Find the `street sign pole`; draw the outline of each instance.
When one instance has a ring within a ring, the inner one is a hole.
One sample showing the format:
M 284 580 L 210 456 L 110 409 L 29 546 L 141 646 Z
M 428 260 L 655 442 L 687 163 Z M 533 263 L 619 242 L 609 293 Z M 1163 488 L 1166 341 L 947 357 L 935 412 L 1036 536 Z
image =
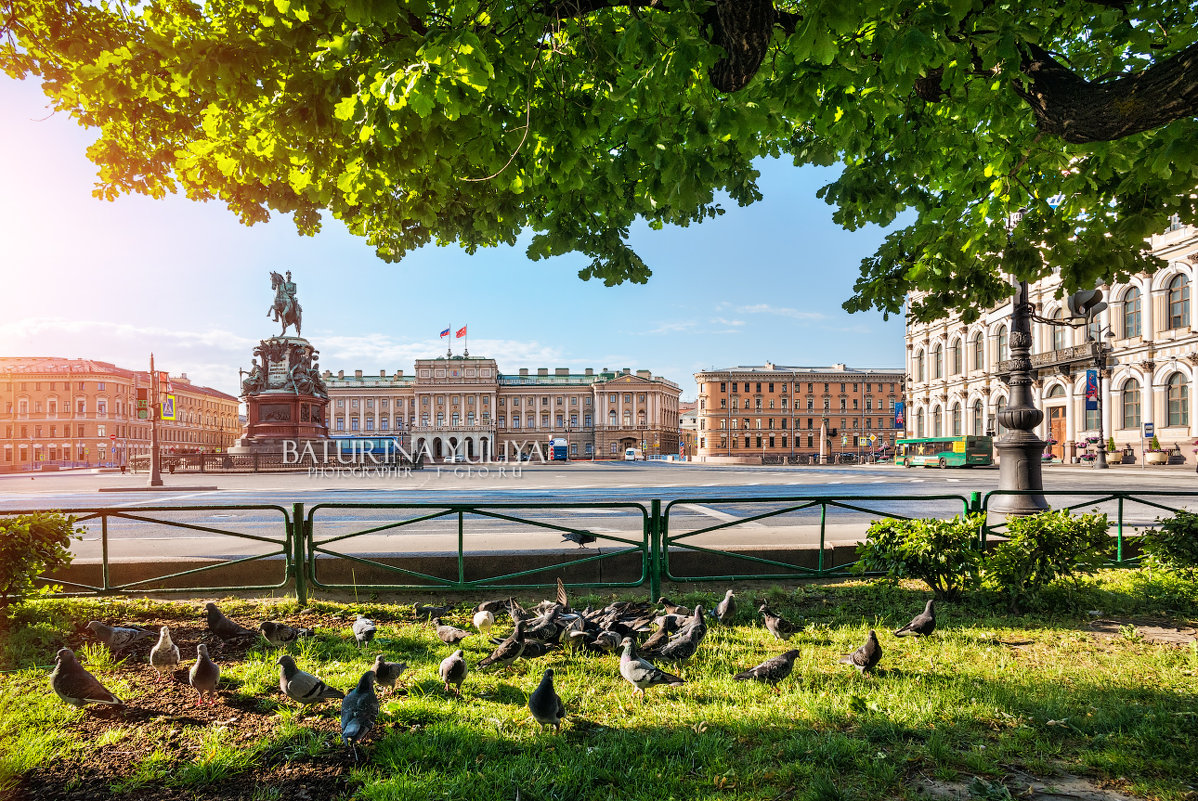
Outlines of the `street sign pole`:
M 159 402 L 158 383 L 153 354 L 151 352 L 150 363 L 151 400 L 150 404 L 151 438 L 150 469 L 149 486 L 154 487 L 163 486 L 159 448 L 158 417 Z

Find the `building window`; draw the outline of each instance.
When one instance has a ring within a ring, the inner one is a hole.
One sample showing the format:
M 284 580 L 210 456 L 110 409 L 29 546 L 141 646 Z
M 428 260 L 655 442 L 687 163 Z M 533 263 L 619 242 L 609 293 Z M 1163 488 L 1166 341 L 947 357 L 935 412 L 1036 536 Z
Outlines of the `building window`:
M 1182 275 L 1177 275 L 1169 282 L 1167 297 L 1167 318 L 1168 322 L 1167 329 L 1177 329 L 1188 327 L 1190 317 L 1189 312 L 1190 290 L 1188 277 Z
M 1189 392 L 1185 377 L 1180 373 L 1174 373 L 1169 379 L 1167 384 L 1168 390 L 1168 426 L 1185 426 L 1189 424 Z
M 933 378 L 938 379 L 943 377 L 943 352 L 941 344 L 937 344 L 934 348 L 933 353 Z
M 359 419 L 356 417 L 352 417 L 350 420 L 350 431 L 359 431 Z
M 960 339 L 956 339 L 951 345 L 949 351 L 949 357 L 950 363 L 949 367 L 951 375 L 957 375 L 963 372 L 963 366 L 962 361 L 963 357 L 962 350 L 962 343 Z
M 520 429 L 521 419 L 519 414 L 512 414 L 512 429 Z M 502 420 L 501 423 L 502 426 Z
M 1141 337 L 1141 294 L 1139 288 L 1131 287 L 1125 293 L 1123 297 L 1123 338 Z
M 952 436 L 962 436 L 962 409 L 960 403 L 953 404 L 951 412 L 951 424 Z
M 976 400 L 972 409 L 972 433 L 977 436 L 984 434 L 983 423 L 983 408 L 981 400 Z
M 1008 336 L 1006 326 L 999 326 L 996 339 L 996 361 L 1003 361 L 1008 359 Z
M 1066 346 L 1066 331 L 1063 325 L 1051 325 L 1051 349 L 1055 351 L 1063 350 Z M 1063 313 L 1061 309 L 1056 309 L 1050 318 L 1055 321 L 1063 321 Z
M 1136 379 L 1128 379 L 1123 383 L 1121 400 L 1122 428 L 1127 429 L 1139 429 L 1141 425 L 1141 408 L 1140 385 Z
M 925 354 L 923 350 L 920 350 L 916 357 L 916 382 L 925 382 Z M 827 390 L 827 386 L 825 383 L 825 393 Z
M 980 370 L 984 369 L 984 340 L 983 336 L 980 332 L 975 335 L 973 342 L 973 369 Z
M 1006 407 L 1006 398 L 1000 398 L 996 404 L 996 413 L 994 426 L 998 434 L 1001 434 L 1007 430 L 1001 423 L 1001 416 Z
M 925 426 L 923 410 L 917 410 L 915 415 L 916 425 L 916 438 L 922 438 L 925 436 Z
M 943 413 L 941 407 L 937 406 L 934 410 L 933 415 L 933 426 L 932 437 L 939 437 L 943 436 Z

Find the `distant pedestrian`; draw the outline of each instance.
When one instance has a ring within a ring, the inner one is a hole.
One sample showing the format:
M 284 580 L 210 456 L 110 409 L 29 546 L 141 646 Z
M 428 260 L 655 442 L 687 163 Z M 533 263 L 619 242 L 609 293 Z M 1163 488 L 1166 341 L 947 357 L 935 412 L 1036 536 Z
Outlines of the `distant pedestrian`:
M 126 465 L 122 464 L 120 468 L 121 473 L 123 476 L 126 472 Z

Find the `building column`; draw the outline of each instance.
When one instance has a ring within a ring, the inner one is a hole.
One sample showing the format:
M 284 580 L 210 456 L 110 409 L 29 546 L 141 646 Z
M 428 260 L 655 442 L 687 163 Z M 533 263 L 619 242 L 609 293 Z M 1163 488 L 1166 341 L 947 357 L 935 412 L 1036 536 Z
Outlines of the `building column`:
M 1071 375 L 1066 387 L 1066 402 L 1065 406 L 1066 424 L 1065 442 L 1060 444 L 1065 445 L 1065 459 L 1069 457 L 1071 444 L 1076 441 L 1078 429 L 1076 407 L 1077 395 L 1075 391 L 1073 378 Z M 1084 425 L 1084 416 L 1082 421 Z
M 1195 414 L 1196 409 L 1195 405 L 1198 400 L 1198 369 L 1194 369 L 1192 373 L 1189 384 L 1188 412 L 1189 426 L 1189 433 L 1191 438 L 1198 439 L 1198 414 Z M 1188 449 L 1183 449 L 1184 453 Z

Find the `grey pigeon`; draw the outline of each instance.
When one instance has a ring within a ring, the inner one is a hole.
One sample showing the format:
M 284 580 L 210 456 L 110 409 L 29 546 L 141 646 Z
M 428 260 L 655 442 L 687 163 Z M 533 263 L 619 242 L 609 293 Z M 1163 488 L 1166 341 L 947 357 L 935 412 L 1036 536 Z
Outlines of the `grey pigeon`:
M 360 615 L 358 615 L 352 627 L 356 643 L 359 647 L 363 647 L 372 641 L 377 631 L 377 627 L 373 621 Z
M 690 659 L 697 651 L 706 633 L 706 626 L 703 620 L 703 606 L 696 606 L 690 623 L 681 630 L 679 634 L 658 649 L 656 653 L 658 658 L 677 662 L 684 662 Z
M 255 637 L 257 633 L 246 628 L 234 622 L 225 616 L 214 603 L 210 602 L 205 604 L 207 624 L 211 632 L 224 641 Z
M 375 725 L 379 712 L 379 702 L 374 690 L 376 675 L 373 671 L 368 671 L 363 674 L 355 688 L 343 699 L 341 707 L 341 734 L 342 742 L 348 744 L 356 760 L 358 759 L 357 746 L 361 739 L 367 735 Z
M 122 701 L 105 688 L 101 683 L 80 664 L 72 650 L 64 648 L 57 651 L 55 668 L 51 674 L 50 683 L 53 690 L 61 699 L 69 704 L 79 707 L 92 703 L 107 705 L 124 705 Z
M 920 636 L 928 636 L 932 634 L 936 625 L 934 606 L 934 600 L 928 599 L 923 612 L 917 615 L 908 623 L 894 632 L 895 636 L 900 637 L 913 635 Z
M 524 639 L 524 621 L 517 621 L 512 634 L 494 649 L 492 653 L 478 663 L 477 667 L 481 669 L 493 666 L 498 667 L 510 667 L 512 663 L 522 655 L 525 646 Z
M 521 655 L 521 659 L 533 659 L 542 657 L 559 647 L 556 644 L 525 640 L 524 649 Z
M 871 629 L 868 634 L 867 641 L 852 653 L 844 656 L 838 662 L 842 664 L 850 664 L 856 667 L 862 673 L 872 669 L 879 661 L 882 655 L 882 650 L 878 642 L 875 631 Z
M 165 669 L 169 670 L 177 666 L 180 661 L 180 652 L 178 646 L 172 642 L 169 627 L 164 625 L 160 629 L 160 638 L 150 651 L 149 660 L 150 664 L 161 679 L 161 671 Z
M 623 638 L 619 633 L 610 630 L 606 630 L 598 633 L 595 638 L 591 643 L 592 646 L 607 652 L 613 652 L 617 650 L 622 643 Z
M 276 647 L 285 647 L 295 643 L 302 637 L 309 637 L 314 636 L 314 630 L 310 628 L 298 628 L 273 621 L 265 621 L 260 625 L 258 630 L 270 644 Z
M 634 639 L 627 637 L 622 641 L 623 651 L 620 662 L 620 674 L 635 687 L 634 692 L 639 692 L 644 701 L 646 688 L 656 685 L 663 684 L 674 687 L 683 685 L 686 681 L 680 677 L 665 672 L 636 655 Z
M 436 606 L 417 603 L 413 605 L 416 616 L 428 619 L 441 616 L 451 611 L 453 607 L 447 606 Z
M 716 619 L 722 624 L 727 625 L 731 623 L 735 616 L 737 611 L 737 603 L 735 599 L 733 590 L 729 589 L 722 600 L 716 606 L 714 612 Z
M 439 676 L 444 683 L 446 692 L 450 692 L 450 684 L 456 685 L 456 695 L 461 695 L 461 686 L 468 673 L 468 666 L 464 658 L 463 651 L 458 649 L 440 663 L 439 670 Z
M 553 679 L 554 673 L 551 668 L 545 670 L 539 684 L 529 697 L 528 705 L 534 719 L 543 726 L 552 725 L 556 733 L 560 731 L 561 720 L 565 713 L 565 709 L 560 697 L 554 690 Z
M 756 666 L 736 675 L 734 679 L 742 681 L 753 680 L 764 682 L 776 687 L 779 682 L 789 676 L 793 669 L 794 661 L 799 656 L 799 650 L 794 649 L 772 658 Z
M 693 633 L 697 638 L 699 643 L 705 638 L 707 631 L 707 627 L 706 620 L 704 615 L 705 611 L 703 605 L 697 605 L 694 609 L 693 613 L 684 625 L 680 627 L 679 635 L 688 635 Z
M 202 702 L 204 702 L 204 694 L 208 693 L 210 702 L 211 696 L 215 694 L 220 675 L 220 667 L 209 657 L 207 645 L 202 643 L 197 646 L 197 659 L 189 671 L 189 681 L 192 687 L 196 689 Z
M 562 542 L 573 542 L 579 545 L 580 548 L 584 548 L 589 544 L 597 541 L 597 537 L 589 533 L 580 531 L 568 531 L 563 534 Z
M 432 623 L 436 628 L 436 633 L 439 639 L 448 644 L 455 644 L 469 637 L 469 632 L 447 624 L 443 624 L 440 618 L 433 618 Z
M 643 643 L 640 650 L 641 654 L 646 655 L 655 654 L 658 649 L 669 641 L 669 637 L 678 629 L 675 616 L 665 616 L 662 620 L 661 627 Z
M 283 654 L 275 664 L 280 667 L 280 689 L 290 698 L 305 706 L 326 699 L 340 699 L 345 697 L 345 693 L 328 686 L 322 679 L 298 669 L 291 655 Z
M 394 689 L 396 682 L 401 675 L 408 670 L 408 666 L 403 662 L 387 662 L 383 654 L 379 653 L 376 657 L 372 670 L 375 674 L 376 681 L 379 685 Z
M 113 652 L 118 652 L 142 640 L 152 636 L 152 632 L 140 628 L 122 627 L 110 627 L 97 621 L 90 621 L 85 628 L 92 633 L 95 638 L 104 644 Z
M 488 611 L 494 614 L 498 614 L 507 609 L 512 600 L 510 597 L 506 599 L 497 599 L 487 600 L 479 603 L 473 611 L 477 612 L 484 611 Z M 440 612 L 438 612 L 438 616 L 450 610 L 447 606 Z
M 769 632 L 779 640 L 785 641 L 799 631 L 799 627 L 790 621 L 775 614 L 764 603 L 760 605 L 759 610 L 763 617 L 765 626 Z
M 668 614 L 680 615 L 684 617 L 688 616 L 693 612 L 690 608 L 676 604 L 671 601 L 667 598 L 663 596 L 658 599 L 657 603 L 663 607 Z

